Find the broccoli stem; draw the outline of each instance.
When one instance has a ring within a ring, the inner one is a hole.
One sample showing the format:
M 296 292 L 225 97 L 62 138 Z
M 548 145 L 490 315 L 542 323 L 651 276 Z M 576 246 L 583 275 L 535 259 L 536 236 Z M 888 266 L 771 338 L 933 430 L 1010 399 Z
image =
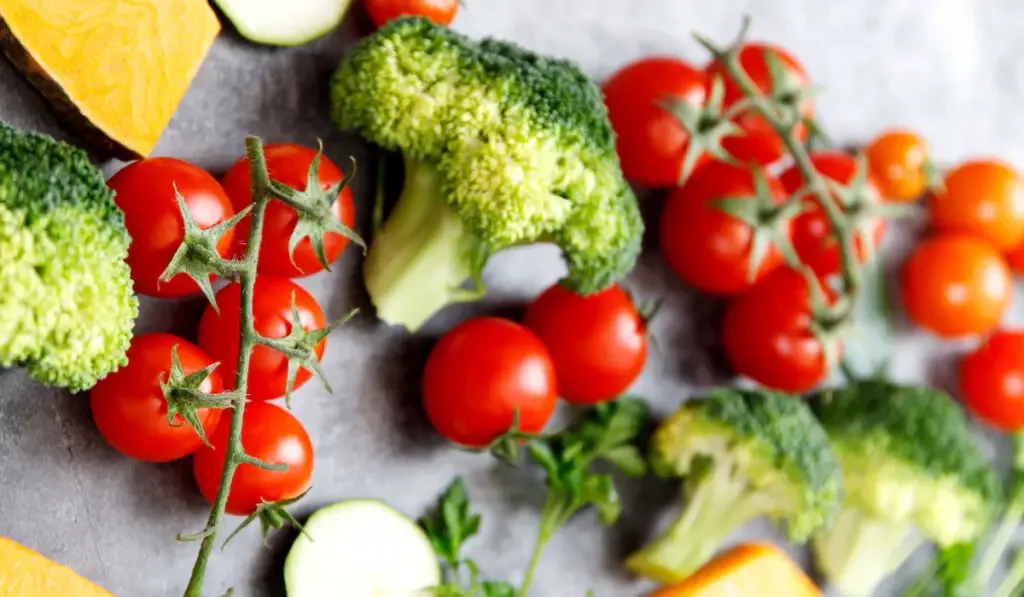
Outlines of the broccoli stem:
M 434 164 L 405 157 L 405 181 L 402 193 L 390 215 L 374 236 L 364 266 L 364 280 L 379 318 L 387 323 L 403 325 L 412 331 L 416 330 L 433 314 L 448 304 L 478 298 L 482 291 L 461 289 L 460 285 L 477 273 L 475 249 L 477 244 L 464 230 L 460 219 L 446 203 L 440 189 L 440 177 Z

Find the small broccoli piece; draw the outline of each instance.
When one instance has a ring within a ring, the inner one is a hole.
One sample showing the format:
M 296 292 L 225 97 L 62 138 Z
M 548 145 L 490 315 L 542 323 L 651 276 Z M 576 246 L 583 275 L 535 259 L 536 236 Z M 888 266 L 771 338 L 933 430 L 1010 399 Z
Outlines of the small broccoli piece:
M 787 522 L 788 534 L 793 541 L 802 542 L 832 521 L 843 499 L 842 474 L 824 431 L 804 403 L 797 398 L 775 392 L 718 389 L 705 400 L 688 402 L 661 424 L 654 437 L 651 459 L 655 472 L 665 477 L 683 476 L 687 503 L 680 517 L 664 536 L 628 558 L 627 567 L 634 573 L 665 583 L 679 582 L 709 560 L 734 530 L 760 515 Z
M 43 135 L 20 131 L 0 123 L 0 257 L 0 366 L 24 365 L 33 377 L 46 385 L 66 387 L 74 391 L 88 389 L 98 380 L 124 363 L 137 310 L 129 269 L 125 262 L 129 239 L 120 213 L 100 171 L 91 164 L 85 152 Z
M 404 189 L 391 215 L 374 237 L 363 269 L 367 288 L 380 318 L 415 330 L 436 311 L 450 303 L 477 299 L 484 291 L 479 277 L 488 258 L 502 249 L 542 242 L 556 243 L 562 250 L 569 272 L 561 283 L 580 294 L 594 293 L 621 279 L 632 269 L 640 251 L 644 227 L 635 198 L 620 169 L 615 139 L 598 86 L 569 61 L 539 56 L 510 43 L 490 39 L 474 41 L 423 18 L 407 17 L 395 20 L 363 40 L 340 65 L 331 83 L 332 115 L 339 127 L 359 134 L 385 149 L 402 152 L 405 166 Z M 476 288 L 461 288 L 471 278 Z
M 975 444 L 965 415 L 949 395 L 931 388 L 901 386 L 882 379 L 868 379 L 840 389 L 825 389 L 808 400 L 824 427 L 842 464 L 847 498 L 834 526 L 814 538 L 813 547 L 818 565 L 828 580 L 848 597 L 870 596 L 885 577 L 901 566 L 915 549 L 930 540 L 943 550 L 974 544 L 985 532 L 1000 501 L 998 480 L 990 465 Z

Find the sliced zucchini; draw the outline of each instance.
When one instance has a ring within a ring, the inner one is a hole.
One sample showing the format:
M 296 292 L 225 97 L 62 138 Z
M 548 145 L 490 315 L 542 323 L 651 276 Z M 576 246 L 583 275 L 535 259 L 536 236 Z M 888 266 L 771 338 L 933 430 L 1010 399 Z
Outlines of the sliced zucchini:
M 231 22 L 243 37 L 256 43 L 279 46 L 297 46 L 307 43 L 328 33 L 338 26 L 349 9 L 352 0 L 213 0 L 217 6 Z

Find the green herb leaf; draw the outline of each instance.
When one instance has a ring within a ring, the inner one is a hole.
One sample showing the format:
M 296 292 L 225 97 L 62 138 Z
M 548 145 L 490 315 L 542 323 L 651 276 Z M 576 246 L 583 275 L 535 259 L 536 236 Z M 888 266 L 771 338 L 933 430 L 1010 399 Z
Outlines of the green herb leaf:
M 436 507 L 421 518 L 419 523 L 426 533 L 440 559 L 455 569 L 460 565 L 460 553 L 464 542 L 479 532 L 480 516 L 470 512 L 468 495 L 464 481 L 460 476 L 449 484 Z
M 483 597 L 515 597 L 516 593 L 515 587 L 509 583 L 501 581 L 486 581 L 479 586 Z

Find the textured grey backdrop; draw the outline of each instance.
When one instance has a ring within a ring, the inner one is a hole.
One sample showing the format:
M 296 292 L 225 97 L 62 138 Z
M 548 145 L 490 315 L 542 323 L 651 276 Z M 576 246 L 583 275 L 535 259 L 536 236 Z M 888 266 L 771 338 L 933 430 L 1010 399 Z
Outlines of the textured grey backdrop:
M 788 46 L 827 89 L 819 104 L 822 122 L 838 140 L 856 144 L 886 125 L 904 124 L 925 133 L 940 164 L 978 154 L 998 154 L 1024 166 L 1024 36 L 1019 35 L 1024 6 L 1012 0 L 772 0 L 474 0 L 453 25 L 468 34 L 511 37 L 536 50 L 573 58 L 598 79 L 636 57 L 652 53 L 672 53 L 704 61 L 688 34 L 695 29 L 722 41 L 733 35 L 744 12 L 754 16 L 753 35 Z M 431 338 L 468 313 L 514 312 L 562 273 L 555 251 L 533 247 L 499 256 L 486 273 L 492 292 L 482 304 L 441 315 L 418 338 L 377 325 L 369 310 L 329 339 L 324 366 L 337 393 L 331 396 L 311 382 L 296 396 L 295 407 L 318 447 L 313 490 L 299 512 L 339 499 L 362 496 L 383 498 L 410 515 L 418 515 L 456 474 L 464 475 L 483 514 L 483 534 L 471 550 L 488 574 L 517 581 L 530 552 L 542 489 L 539 479 L 528 473 L 496 469 L 488 460 L 447 449 L 433 437 L 418 408 L 416 381 Z M 194 489 L 186 462 L 157 466 L 125 460 L 105 445 L 90 421 L 86 398 L 39 387 L 18 370 L 0 371 L 0 535 L 13 537 L 72 567 L 125 597 L 179 595 L 194 557 L 195 547 L 174 542 L 176 532 L 199 530 L 208 508 Z M 227 31 L 218 41 L 156 151 L 190 160 L 220 175 L 241 152 L 243 134 L 258 134 L 268 141 L 325 142 L 328 155 L 342 163 L 350 154 L 365 163 L 356 186 L 361 225 L 366 226 L 372 170 L 365 148 L 354 139 L 334 132 L 327 118 L 327 79 L 352 38 L 368 28 L 360 10 L 354 10 L 340 31 L 306 47 L 286 50 L 253 47 Z M 592 513 L 583 514 L 551 542 L 533 594 L 539 597 L 581 596 L 592 586 L 601 597 L 641 595 L 647 586 L 625 577 L 618 562 L 660 519 L 654 514 L 677 500 L 673 486 L 653 482 L 627 488 L 625 517 L 618 529 L 602 530 Z M 653 355 L 636 389 L 664 413 L 697 388 L 722 380 L 712 326 L 717 305 L 692 294 L 666 274 L 657 254 L 646 253 L 629 283 L 643 298 L 666 297 L 665 309 L 654 330 L 663 352 Z M 281 563 L 292 536 L 284 532 L 263 549 L 254 531 L 216 554 L 207 580 L 211 596 L 234 586 L 241 597 L 281 596 Z M 36 95 L 10 68 L 0 61 L 0 120 L 66 137 Z M 358 255 L 350 250 L 331 273 L 303 281 L 333 317 L 367 301 L 358 276 Z M 922 334 L 904 330 L 896 372 L 902 377 L 948 383 L 949 359 L 963 347 L 933 347 Z M 144 301 L 138 331 L 169 330 L 192 338 L 203 301 Z M 777 536 L 763 523 L 746 530 L 743 536 Z M 658 197 L 649 197 L 645 210 L 656 215 Z M 893 260 L 897 259 L 903 239 L 895 238 Z

